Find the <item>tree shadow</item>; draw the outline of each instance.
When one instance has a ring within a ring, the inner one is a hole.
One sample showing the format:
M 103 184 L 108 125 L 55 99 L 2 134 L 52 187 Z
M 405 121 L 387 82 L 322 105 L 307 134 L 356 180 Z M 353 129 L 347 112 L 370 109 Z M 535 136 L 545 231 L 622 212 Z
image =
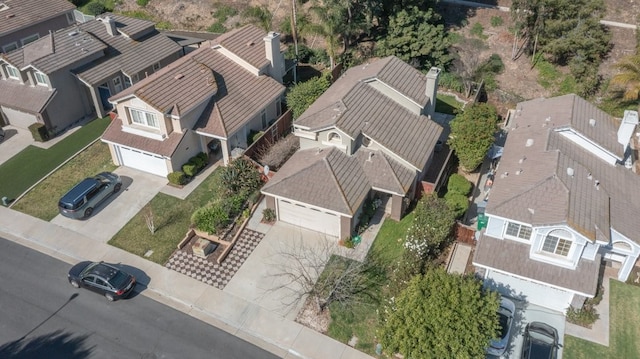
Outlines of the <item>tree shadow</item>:
M 32 338 L 23 338 L 3 344 L 0 348 L 0 358 L 27 359 L 35 358 L 62 359 L 78 359 L 90 357 L 93 350 L 94 346 L 87 346 L 86 341 L 90 335 L 76 335 L 60 330 Z

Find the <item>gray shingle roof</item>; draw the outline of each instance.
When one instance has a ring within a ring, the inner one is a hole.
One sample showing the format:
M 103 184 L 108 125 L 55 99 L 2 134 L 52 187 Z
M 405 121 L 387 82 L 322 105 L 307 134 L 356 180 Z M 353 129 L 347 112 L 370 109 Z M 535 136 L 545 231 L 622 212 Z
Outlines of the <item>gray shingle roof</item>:
M 263 38 L 267 35 L 264 31 L 253 25 L 249 24 L 221 35 L 212 41 L 212 45 L 219 44 L 225 48 L 246 61 L 253 66 L 259 69 L 269 64 L 269 62 L 266 57 L 265 48 L 265 44 Z
M 26 27 L 31 26 L 55 17 L 72 10 L 76 8 L 72 3 L 66 0 L 2 0 L 1 2 L 8 6 L 8 10 L 0 12 L 0 36 L 13 32 Z
M 520 103 L 511 124 L 487 206 L 487 213 L 533 224 L 548 224 L 565 223 L 592 240 L 599 239 L 609 240 L 610 226 L 640 245 L 636 214 L 640 212 L 640 176 L 619 165 L 611 165 L 553 130 L 569 126 L 616 155 L 623 147 L 617 143 L 617 127 L 620 121 L 605 114 L 594 106 L 573 94 L 549 99 L 539 99 Z M 589 124 L 590 119 L 596 119 L 595 127 Z M 569 176 L 566 168 L 571 168 L 574 176 Z
M 47 88 L 40 86 L 30 87 L 13 80 L 7 80 L 5 81 L 0 81 L 0 105 L 30 113 L 39 113 L 44 110 L 45 106 L 56 93 L 56 91 L 51 91 Z
M 366 176 L 370 182 L 373 188 L 399 194 L 404 196 L 410 188 L 416 175 L 416 171 L 408 168 L 400 164 L 382 152 L 377 150 L 369 150 L 361 147 L 353 156 L 356 156 Z
M 584 259 L 580 260 L 575 270 L 552 265 L 534 260 L 529 259 L 530 245 L 510 240 L 502 240 L 482 235 L 479 240 L 475 252 L 473 262 L 496 269 L 542 282 L 549 283 L 589 295 L 595 295 L 601 258 L 599 253 L 593 261 Z

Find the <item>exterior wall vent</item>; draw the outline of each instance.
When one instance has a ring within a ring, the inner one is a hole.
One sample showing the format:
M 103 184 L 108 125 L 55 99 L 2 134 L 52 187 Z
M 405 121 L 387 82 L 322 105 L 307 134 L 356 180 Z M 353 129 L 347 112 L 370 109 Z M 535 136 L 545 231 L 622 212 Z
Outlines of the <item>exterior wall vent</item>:
M 594 119 L 589 119 L 589 124 L 591 127 L 595 127 L 596 123 L 596 120 Z

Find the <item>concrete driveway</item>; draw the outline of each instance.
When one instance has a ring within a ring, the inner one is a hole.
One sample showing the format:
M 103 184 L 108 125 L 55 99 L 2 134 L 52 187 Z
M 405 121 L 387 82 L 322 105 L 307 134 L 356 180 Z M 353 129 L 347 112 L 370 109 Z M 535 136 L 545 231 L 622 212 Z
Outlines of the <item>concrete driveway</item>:
M 122 189 L 117 193 L 111 196 L 95 209 L 91 217 L 85 220 L 75 220 L 59 215 L 50 222 L 85 235 L 102 243 L 106 243 L 161 190 L 167 183 L 166 179 L 155 175 L 149 174 L 126 167 L 120 167 L 113 171 L 122 177 Z

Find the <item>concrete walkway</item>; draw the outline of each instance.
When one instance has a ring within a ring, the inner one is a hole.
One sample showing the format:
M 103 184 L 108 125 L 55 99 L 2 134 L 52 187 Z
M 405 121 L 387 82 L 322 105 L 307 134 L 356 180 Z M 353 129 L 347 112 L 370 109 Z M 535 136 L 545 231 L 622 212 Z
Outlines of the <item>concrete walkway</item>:
M 8 239 L 64 261 L 70 264 L 83 260 L 103 261 L 115 263 L 124 263 L 133 268 L 132 272 L 139 280 L 140 285 L 138 289 L 142 294 L 222 329 L 284 358 L 308 358 L 363 359 L 369 356 L 350 347 L 301 325 L 252 301 L 229 292 L 221 290 L 124 251 L 55 224 L 43 221 L 4 207 L 0 207 L 0 234 Z

